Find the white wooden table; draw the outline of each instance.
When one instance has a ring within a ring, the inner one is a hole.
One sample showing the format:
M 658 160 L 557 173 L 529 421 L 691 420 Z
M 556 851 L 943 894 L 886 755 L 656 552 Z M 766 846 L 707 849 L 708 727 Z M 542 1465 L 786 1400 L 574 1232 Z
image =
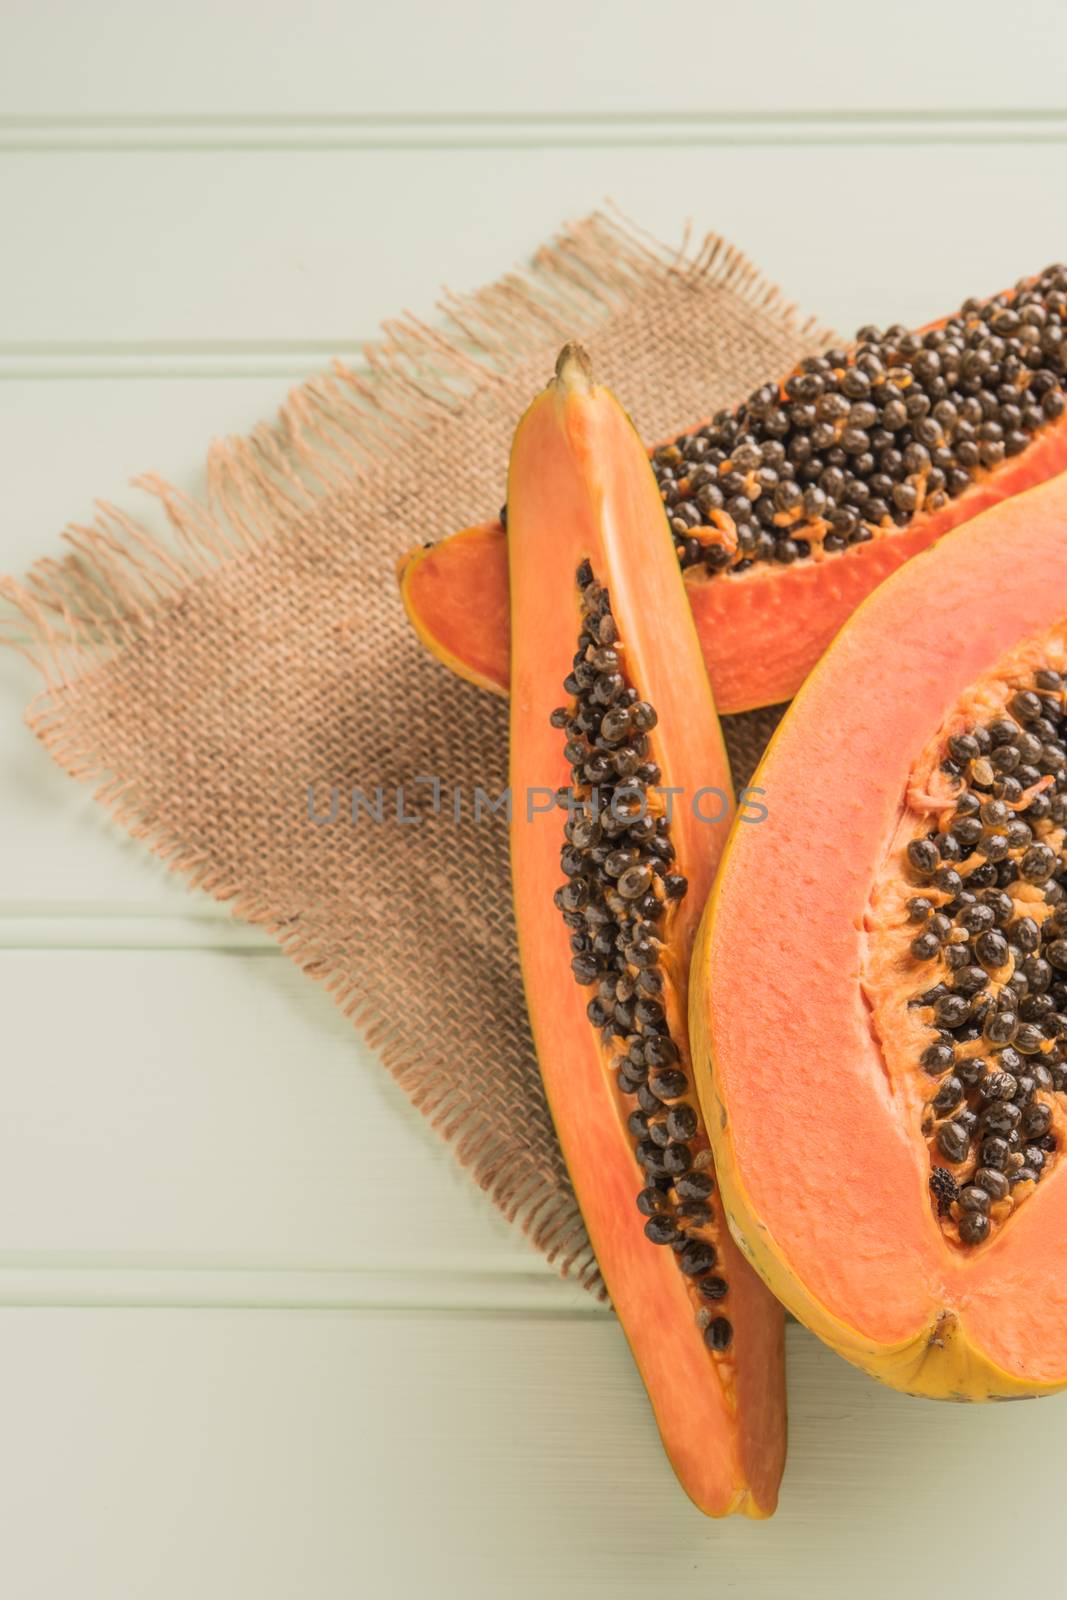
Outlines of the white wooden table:
M 617 1324 L 549 1270 L 467 1182 L 322 994 L 258 936 L 172 882 L 52 767 L 19 723 L 30 669 L 0 661 L 0 1593 L 12 1600 L 337 1600 L 358 1595 L 641 1597 L 676 1590 L 743 1597 L 952 1596 L 1054 1582 L 1067 1451 L 1067 1400 L 981 1410 L 938 1407 L 881 1391 L 794 1327 L 789 1334 L 792 1451 L 778 1517 L 769 1525 L 708 1525 L 686 1503 L 666 1466 Z M 400 306 L 428 312 L 442 279 L 459 290 L 489 279 L 606 195 L 669 239 L 686 216 L 727 233 L 805 304 L 845 330 L 872 318 L 916 321 L 1067 254 L 1063 89 L 1067 20 L 1062 4 L 811 4 L 614 6 L 413 0 L 372 8 L 344 1 L 7 0 L 0 23 L 0 569 L 19 570 L 100 494 L 133 503 L 126 479 L 151 466 L 195 490 L 208 437 L 249 426 L 330 354 L 349 354 Z

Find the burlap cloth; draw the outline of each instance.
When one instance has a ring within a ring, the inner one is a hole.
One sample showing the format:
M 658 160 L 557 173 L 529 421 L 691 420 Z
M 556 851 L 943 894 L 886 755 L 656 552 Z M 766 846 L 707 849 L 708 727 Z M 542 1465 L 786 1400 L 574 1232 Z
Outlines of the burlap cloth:
M 26 719 L 57 761 L 187 880 L 267 929 L 302 970 L 322 981 L 489 1196 L 549 1257 L 595 1292 L 603 1290 L 556 1142 L 528 1033 L 512 923 L 504 820 L 473 822 L 469 800 L 476 783 L 493 795 L 507 784 L 507 706 L 455 679 L 421 650 L 401 611 L 393 569 L 399 552 L 494 513 L 503 497 L 510 437 L 519 413 L 550 375 L 560 341 L 578 334 L 590 345 L 598 375 L 619 393 L 646 440 L 669 435 L 783 370 L 820 339 L 738 253 L 716 238 L 676 253 L 599 213 L 565 231 L 539 252 L 531 268 L 464 299 L 447 296 L 433 327 L 409 316 L 387 327 L 360 375 L 338 365 L 293 393 L 274 424 L 212 447 L 207 505 L 195 503 L 152 476 L 137 482 L 165 505 L 172 537 L 154 537 L 125 513 L 106 507 L 92 525 L 67 529 L 68 552 L 3 585 L 6 641 L 30 655 L 46 680 Z M 727 719 L 727 738 L 738 783 L 746 781 L 776 719 L 775 710 Z M 354 788 L 384 817 L 349 816 Z

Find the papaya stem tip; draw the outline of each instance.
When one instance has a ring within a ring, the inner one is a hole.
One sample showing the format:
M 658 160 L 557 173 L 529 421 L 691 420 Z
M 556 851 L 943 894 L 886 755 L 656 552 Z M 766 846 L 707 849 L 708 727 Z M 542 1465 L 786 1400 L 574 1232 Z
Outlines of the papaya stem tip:
M 555 370 L 557 379 L 564 388 L 585 390 L 592 386 L 593 382 L 592 364 L 588 353 L 580 343 L 570 341 L 562 348 L 557 359 Z

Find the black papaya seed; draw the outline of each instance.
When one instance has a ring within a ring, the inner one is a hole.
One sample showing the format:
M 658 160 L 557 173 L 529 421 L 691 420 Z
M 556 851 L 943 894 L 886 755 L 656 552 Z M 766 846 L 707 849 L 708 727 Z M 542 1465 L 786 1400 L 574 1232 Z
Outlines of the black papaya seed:
M 696 1277 L 710 1270 L 716 1263 L 716 1252 L 711 1244 L 703 1240 L 693 1239 L 688 1242 L 678 1258 L 682 1272 L 689 1276 Z
M 966 1244 L 973 1245 L 981 1242 L 989 1236 L 991 1225 L 989 1217 L 979 1212 L 967 1211 L 961 1218 L 959 1224 L 960 1239 Z
M 715 1352 L 723 1352 L 729 1347 L 733 1334 L 732 1326 L 728 1319 L 720 1316 L 714 1319 L 707 1327 L 704 1335 L 706 1344 Z

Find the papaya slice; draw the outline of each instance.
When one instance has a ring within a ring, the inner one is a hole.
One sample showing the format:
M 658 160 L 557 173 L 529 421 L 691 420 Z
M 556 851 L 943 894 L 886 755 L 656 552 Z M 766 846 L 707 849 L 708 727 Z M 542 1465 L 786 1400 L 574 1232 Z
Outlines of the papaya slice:
M 511 616 L 511 854 L 516 918 L 525 990 L 540 1067 L 562 1147 L 601 1270 L 649 1394 L 666 1451 L 684 1488 L 704 1513 L 766 1516 L 774 1510 L 786 1450 L 782 1311 L 737 1250 L 721 1217 L 708 1141 L 693 1088 L 686 1027 L 687 981 L 693 938 L 734 805 L 725 749 L 649 462 L 627 417 L 610 394 L 593 383 L 584 351 L 569 345 L 560 356 L 556 378 L 528 410 L 515 436 L 509 472 Z
M 720 714 L 739 712 L 789 699 L 850 613 L 890 573 L 952 529 L 996 503 L 1067 469 L 1067 267 L 1056 265 L 983 303 L 969 299 L 955 314 L 913 334 L 899 326 L 861 329 L 853 346 L 806 359 L 779 383 L 765 384 L 732 412 L 721 411 L 651 453 Z M 500 521 L 489 521 L 401 557 L 397 572 L 405 608 L 423 643 L 453 670 L 486 690 L 508 692 L 506 539 Z
M 699 1089 L 725 1203 L 741 1246 L 788 1308 L 845 1356 L 897 1388 L 938 1398 L 979 1399 L 1037 1394 L 1067 1385 L 1067 902 L 1067 474 L 987 511 L 897 572 L 856 611 L 800 690 L 756 774 L 768 815 L 762 826 L 735 830 L 705 916 L 694 960 L 690 1024 Z

